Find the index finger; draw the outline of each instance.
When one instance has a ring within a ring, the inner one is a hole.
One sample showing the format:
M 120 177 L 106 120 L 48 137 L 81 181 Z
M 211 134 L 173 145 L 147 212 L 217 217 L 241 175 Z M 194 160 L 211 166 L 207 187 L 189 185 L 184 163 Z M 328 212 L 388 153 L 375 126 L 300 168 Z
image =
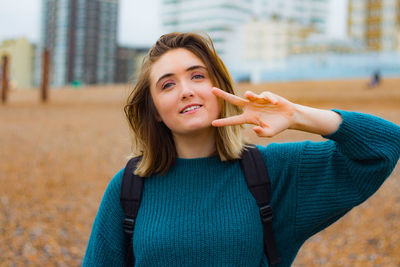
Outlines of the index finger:
M 214 120 L 212 123 L 213 126 L 216 127 L 229 126 L 245 124 L 246 122 L 245 117 L 241 114 L 242 115 L 238 115 L 224 118 Z
M 218 88 L 214 87 L 212 89 L 212 93 L 221 98 L 234 105 L 242 107 L 248 103 L 248 100 L 246 100 L 242 98 L 224 91 Z

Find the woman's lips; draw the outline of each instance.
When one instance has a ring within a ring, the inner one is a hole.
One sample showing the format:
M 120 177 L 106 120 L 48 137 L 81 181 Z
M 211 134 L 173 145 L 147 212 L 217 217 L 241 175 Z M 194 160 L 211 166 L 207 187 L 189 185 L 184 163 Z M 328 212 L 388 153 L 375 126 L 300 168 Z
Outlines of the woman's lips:
M 192 104 L 187 106 L 180 112 L 181 114 L 192 113 L 196 111 L 200 108 L 202 107 L 202 105 L 196 104 Z

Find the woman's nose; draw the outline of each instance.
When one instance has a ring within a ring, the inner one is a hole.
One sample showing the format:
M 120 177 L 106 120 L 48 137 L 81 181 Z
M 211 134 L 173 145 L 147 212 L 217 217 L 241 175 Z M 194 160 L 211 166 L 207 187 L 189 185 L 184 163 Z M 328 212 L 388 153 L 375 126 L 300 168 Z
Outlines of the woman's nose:
M 191 89 L 190 85 L 186 84 L 187 83 L 182 83 L 181 92 L 181 98 L 184 99 L 191 97 L 193 97 L 194 93 L 195 92 Z

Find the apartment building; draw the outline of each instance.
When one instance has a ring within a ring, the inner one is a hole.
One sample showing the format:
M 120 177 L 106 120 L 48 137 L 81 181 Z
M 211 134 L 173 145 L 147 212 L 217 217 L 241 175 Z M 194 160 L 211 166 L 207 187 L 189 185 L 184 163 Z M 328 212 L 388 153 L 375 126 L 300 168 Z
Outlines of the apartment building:
M 400 20 L 400 0 L 348 0 L 348 36 L 361 42 L 366 46 L 368 50 L 375 51 L 389 51 L 396 50 L 397 44 L 397 35 L 399 34 Z
M 42 5 L 42 19 L 41 38 L 37 53 L 37 58 L 40 59 L 44 49 L 49 50 L 51 61 L 51 84 L 54 86 L 63 86 L 71 83 L 98 84 L 112 83 L 114 81 L 117 44 L 117 34 L 118 14 L 119 0 L 43 0 Z M 40 78 L 41 60 L 36 61 L 36 84 Z
M 304 27 L 313 27 L 317 31 L 322 34 L 328 33 L 328 27 L 330 11 L 330 0 L 255 0 L 262 2 L 258 4 L 260 8 L 258 12 L 263 17 L 269 17 L 277 19 L 281 19 L 301 24 Z

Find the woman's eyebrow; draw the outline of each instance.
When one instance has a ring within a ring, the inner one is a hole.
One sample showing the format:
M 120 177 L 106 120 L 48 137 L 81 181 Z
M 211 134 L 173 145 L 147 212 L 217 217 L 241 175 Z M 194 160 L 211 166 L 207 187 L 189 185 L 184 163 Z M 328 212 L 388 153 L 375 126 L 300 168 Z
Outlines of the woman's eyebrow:
M 157 87 L 157 85 L 162 79 L 175 75 L 172 73 L 167 73 L 163 75 L 157 80 L 156 85 Z
M 207 68 L 201 65 L 195 65 L 193 66 L 192 66 L 186 69 L 186 71 L 189 71 L 194 70 L 200 68 L 206 70 L 207 70 Z
M 193 66 L 192 66 L 186 69 L 186 73 L 188 71 L 196 70 L 194 69 L 200 69 L 198 68 L 202 69 L 207 70 L 207 68 L 201 65 L 195 65 Z M 157 80 L 156 85 L 163 79 L 174 75 L 174 73 L 167 73 L 163 75 Z

